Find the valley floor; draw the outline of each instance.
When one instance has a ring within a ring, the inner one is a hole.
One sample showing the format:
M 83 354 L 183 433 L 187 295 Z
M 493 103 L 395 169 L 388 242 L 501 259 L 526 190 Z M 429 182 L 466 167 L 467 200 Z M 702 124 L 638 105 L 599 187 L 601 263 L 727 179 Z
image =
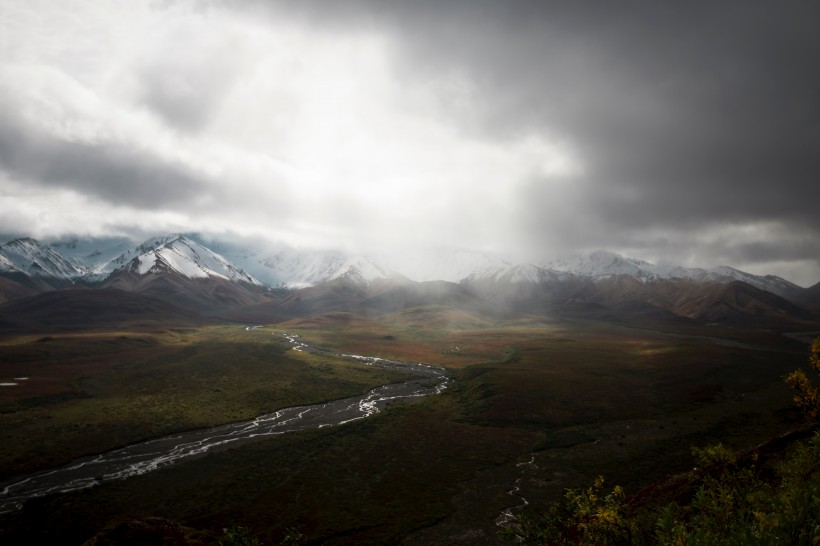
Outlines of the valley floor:
M 278 544 L 296 528 L 308 544 L 500 544 L 496 523 L 503 511 L 528 501 L 527 513 L 537 513 L 569 487 L 587 486 L 599 474 L 633 492 L 652 481 L 693 466 L 689 448 L 719 442 L 743 449 L 800 424 L 782 375 L 805 363 L 805 344 L 773 332 L 674 324 L 621 324 L 524 319 L 495 323 L 433 310 L 372 321 L 356 317 L 296 321 L 249 330 L 233 325 L 128 332 L 14 337 L 2 340 L 2 377 L 31 377 L 19 390 L 0 390 L 3 445 L 13 446 L 0 465 L 6 478 L 57 465 L 87 451 L 96 452 L 165 433 L 243 419 L 284 406 L 341 398 L 399 378 L 398 374 L 318 355 L 294 353 L 276 332 L 297 332 L 310 343 L 338 351 L 431 363 L 448 367 L 455 383 L 440 395 L 398 404 L 367 420 L 260 441 L 137 477 L 80 492 L 32 500 L 21 511 L 2 517 L 0 539 L 5 544 L 55 540 L 79 545 L 101 531 L 132 521 L 156 516 L 198 531 L 198 540 L 215 542 L 224 528 L 243 527 L 266 544 Z

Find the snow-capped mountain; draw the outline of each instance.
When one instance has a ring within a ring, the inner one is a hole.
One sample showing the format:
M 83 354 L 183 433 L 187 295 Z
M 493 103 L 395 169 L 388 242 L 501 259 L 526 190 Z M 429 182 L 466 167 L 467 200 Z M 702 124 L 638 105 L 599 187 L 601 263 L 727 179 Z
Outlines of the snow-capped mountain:
M 137 245 L 123 237 L 72 239 L 43 244 L 28 238 L 13 240 L 0 246 L 0 274 L 21 275 L 34 279 L 59 279 L 65 282 L 77 281 L 99 283 L 116 273 L 126 271 L 139 277 L 161 273 L 173 273 L 182 278 L 199 279 L 219 279 L 251 285 L 293 289 L 319 285 L 343 279 L 366 287 L 378 279 L 399 277 L 411 281 L 446 281 L 481 288 L 488 293 L 509 293 L 501 284 L 535 284 L 551 292 L 588 283 L 601 284 L 604 280 L 620 277 L 630 277 L 645 284 L 666 280 L 682 279 L 693 282 L 727 284 L 738 280 L 793 301 L 799 301 L 804 290 L 781 277 L 753 275 L 727 266 L 706 269 L 654 264 L 601 250 L 558 261 L 534 263 L 514 263 L 478 252 L 443 249 L 421 252 L 409 252 L 396 256 L 362 256 L 331 250 L 298 249 L 284 245 L 260 244 L 250 239 L 240 242 L 203 238 L 194 234 L 188 235 L 171 234 L 152 238 Z
M 693 269 L 686 270 L 690 273 L 689 279 L 704 281 L 716 281 L 724 284 L 734 281 L 741 281 L 766 291 L 791 299 L 803 292 L 802 288 L 787 280 L 777 276 L 771 275 L 760 276 L 744 272 L 728 266 L 720 266 L 709 270 Z M 703 276 L 698 276 L 699 272 L 703 272 Z
M 529 283 L 561 282 L 585 276 L 572 273 L 538 266 L 531 264 L 512 265 L 505 263 L 504 265 L 493 269 L 485 269 L 477 271 L 462 279 L 460 283 L 473 283 L 481 281 L 488 282 Z
M 624 258 L 618 254 L 602 250 L 583 254 L 562 260 L 557 260 L 541 264 L 542 268 L 571 273 L 583 277 L 589 277 L 593 278 L 617 275 L 627 275 L 642 278 L 650 278 L 656 276 L 652 264 L 638 260 Z
M 0 271 L 7 273 L 23 273 L 32 277 L 50 277 L 67 280 L 81 277 L 87 273 L 87 269 L 70 259 L 65 257 L 50 247 L 30 238 L 19 238 L 0 245 Z
M 17 269 L 13 262 L 1 253 L 0 254 L 0 271 L 8 272 L 17 271 Z
M 179 234 L 151 239 L 137 246 L 133 254 L 138 254 L 126 262 L 132 253 L 124 254 L 112 261 L 107 268 L 123 270 L 140 275 L 144 275 L 173 272 L 190 279 L 203 278 L 220 278 L 234 282 L 242 282 L 258 286 L 262 284 L 252 276 L 223 257 L 198 243 Z
M 103 279 L 115 269 L 133 258 L 135 254 L 134 240 L 124 237 L 81 238 L 74 238 L 52 242 L 49 246 L 62 255 L 83 266 L 87 270 L 83 279 L 93 281 Z M 119 263 L 114 260 L 121 259 Z
M 307 252 L 294 249 L 287 249 L 266 258 L 261 263 L 269 270 L 268 277 L 277 280 L 275 286 L 293 288 L 297 288 L 316 285 L 339 279 L 346 279 L 361 284 L 366 284 L 376 279 L 390 277 L 392 272 L 363 256 L 350 256 L 340 252 L 328 251 L 311 251 Z
M 253 243 L 235 244 L 217 241 L 198 242 L 195 235 L 181 238 L 204 250 L 200 254 L 211 253 L 243 273 L 228 274 L 216 267 L 211 269 L 232 280 L 247 275 L 271 287 L 294 289 L 317 285 L 344 278 L 365 285 L 377 279 L 399 276 L 418 282 L 438 280 L 460 283 L 475 283 L 489 280 L 519 283 L 567 282 L 577 277 L 594 281 L 624 275 L 646 282 L 664 279 L 686 279 L 698 282 L 726 283 L 740 281 L 787 298 L 795 298 L 803 289 L 780 277 L 754 275 L 726 266 L 711 269 L 689 268 L 673 265 L 658 265 L 602 250 L 586 253 L 570 259 L 534 264 L 517 264 L 477 252 L 458 250 L 438 250 L 421 253 L 411 253 L 397 257 L 352 255 L 340 251 L 303 249 L 280 245 L 275 248 L 253 248 Z M 129 253 L 125 253 L 105 266 L 104 271 L 112 271 L 123 266 L 137 257 L 172 243 L 182 236 L 166 235 L 145 242 Z M 138 271 L 151 270 L 153 258 L 140 258 Z M 220 249 L 217 255 L 210 247 Z
M 748 273 L 726 266 L 721 266 L 710 269 L 689 268 L 673 265 L 657 265 L 641 260 L 626 258 L 615 253 L 602 250 L 598 250 L 569 259 L 548 262 L 543 266 L 547 269 L 565 272 L 595 280 L 621 275 L 634 277 L 645 282 L 660 279 L 687 279 L 699 282 L 716 282 L 724 284 L 736 281 L 741 281 L 761 289 L 790 299 L 801 293 L 803 289 L 787 280 L 771 275 L 761 276 Z
M 268 286 L 276 288 L 301 288 L 317 285 L 338 279 L 346 279 L 360 283 L 367 284 L 376 279 L 392 276 L 390 268 L 368 257 L 348 254 L 340 251 L 303 249 L 288 246 L 284 244 L 257 243 L 253 241 L 236 242 L 205 239 L 193 234 L 190 238 L 217 252 Z

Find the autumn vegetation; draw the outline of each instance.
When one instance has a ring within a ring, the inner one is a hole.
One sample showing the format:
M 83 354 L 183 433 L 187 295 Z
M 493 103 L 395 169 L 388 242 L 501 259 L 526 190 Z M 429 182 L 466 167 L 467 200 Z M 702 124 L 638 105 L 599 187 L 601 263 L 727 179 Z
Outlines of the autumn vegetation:
M 127 536 L 180 536 L 192 544 L 448 544 L 455 535 L 465 544 L 498 544 L 498 515 L 511 508 L 522 525 L 505 528 L 509 541 L 534 543 L 695 543 L 704 516 L 690 502 L 700 486 L 729 482 L 746 467 L 750 457 L 743 449 L 801 425 L 802 412 L 795 408 L 782 377 L 806 361 L 804 343 L 776 332 L 656 320 L 621 323 L 517 317 L 497 320 L 439 307 L 423 307 L 375 320 L 338 312 L 248 330 L 237 324 L 182 325 L 144 324 L 107 331 L 56 330 L 3 336 L 0 354 L 7 377 L 31 377 L 0 393 L 0 415 L 7 452 L 1 456 L 6 479 L 147 437 L 246 418 L 281 407 L 348 396 L 400 378 L 383 369 L 291 351 L 280 332 L 298 333 L 307 343 L 336 351 L 426 362 L 448 367 L 453 382 L 443 394 L 396 404 L 370 419 L 262 440 L 126 480 L 109 482 L 87 490 L 30 500 L 20 511 L 0 517 L 0 543 L 100 544 Z M 786 496 L 788 476 L 814 476 L 777 468 L 787 452 L 778 449 L 775 456 L 761 452 L 748 479 L 743 518 L 722 523 L 739 528 L 757 511 L 771 536 L 784 536 L 787 520 L 774 521 L 780 500 L 765 501 L 765 491 Z M 686 471 L 709 466 L 690 454 L 691 445 L 705 451 L 717 441 L 736 461 L 702 474 Z M 670 486 L 641 489 L 671 473 L 681 477 Z M 530 505 L 520 511 L 521 498 L 508 493 L 517 482 Z M 810 469 L 811 444 L 807 445 L 800 467 Z
M 502 529 L 501 534 L 511 542 L 519 544 L 672 545 L 768 545 L 783 544 L 812 546 L 820 543 L 820 435 L 814 422 L 820 412 L 820 399 L 817 388 L 802 370 L 798 369 L 787 375 L 786 382 L 792 389 L 795 403 L 812 423 L 806 428 L 745 452 L 734 452 L 721 444 L 691 449 L 696 465 L 691 472 L 676 476 L 627 498 L 620 485 L 608 490 L 603 477 L 598 477 L 591 486 L 583 489 L 567 489 L 561 499 L 539 514 L 522 516 L 519 523 Z M 809 363 L 820 374 L 820 337 L 811 344 Z

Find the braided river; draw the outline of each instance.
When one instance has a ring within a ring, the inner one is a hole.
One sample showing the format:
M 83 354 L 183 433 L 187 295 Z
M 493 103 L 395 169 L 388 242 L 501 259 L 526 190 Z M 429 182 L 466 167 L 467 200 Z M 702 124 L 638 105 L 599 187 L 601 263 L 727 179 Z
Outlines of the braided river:
M 294 350 L 355 360 L 368 365 L 402 371 L 416 377 L 407 381 L 379 386 L 362 395 L 311 405 L 284 408 L 249 420 L 229 423 L 209 428 L 178 433 L 130 445 L 104 453 L 83 457 L 59 468 L 40 472 L 12 481 L 0 484 L 0 514 L 16 511 L 29 499 L 85 489 L 107 482 L 137 476 L 215 451 L 294 431 L 340 425 L 374 415 L 390 403 L 398 400 L 441 393 L 448 386 L 449 380 L 446 371 L 442 368 L 419 363 L 389 360 L 376 357 L 337 353 L 322 350 L 301 342 L 296 335 L 284 334 Z

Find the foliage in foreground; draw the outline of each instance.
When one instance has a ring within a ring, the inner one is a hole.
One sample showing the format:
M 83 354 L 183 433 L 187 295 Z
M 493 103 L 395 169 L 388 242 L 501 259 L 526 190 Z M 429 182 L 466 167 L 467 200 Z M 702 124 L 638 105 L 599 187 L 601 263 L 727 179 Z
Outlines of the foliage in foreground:
M 820 394 L 817 389 L 802 370 L 798 369 L 789 374 L 785 379 L 786 382 L 792 390 L 795 404 L 802 409 L 808 418 L 813 419 L 817 418 L 820 413 Z M 809 361 L 812 368 L 820 375 L 820 337 L 813 341 L 810 352 Z
M 820 433 L 816 432 L 811 439 L 793 445 L 775 461 L 760 465 L 756 452 L 747 457 L 738 456 L 720 444 L 702 449 L 692 449 L 698 465 L 678 492 L 677 501 L 652 505 L 645 499 L 635 498 L 627 502 L 619 485 L 607 494 L 602 476 L 586 490 L 567 490 L 563 498 L 537 518 L 522 517 L 520 524 L 503 529 L 501 534 L 517 544 L 584 544 L 607 545 L 657 544 L 678 546 L 723 544 L 734 545 L 775 545 L 784 544 L 814 546 L 820 544 Z M 786 376 L 786 382 L 792 389 L 795 403 L 809 419 L 816 419 L 820 413 L 820 393 L 801 369 Z M 820 337 L 812 343 L 809 359 L 812 368 L 820 375 Z
M 607 494 L 602 477 L 586 490 L 568 490 L 563 499 L 537 518 L 523 518 L 519 526 L 506 528 L 502 533 L 511 542 L 522 544 L 587 544 L 604 545 L 655 544 L 680 546 L 717 544 L 758 545 L 788 544 L 809 546 L 820 543 L 820 432 L 809 440 L 795 444 L 782 459 L 770 465 L 759 465 L 755 455 L 744 461 L 721 445 L 692 450 L 700 465 L 689 484 L 694 491 L 685 501 L 668 503 L 660 506 L 638 506 L 639 502 L 627 502 L 621 489 L 617 486 Z

